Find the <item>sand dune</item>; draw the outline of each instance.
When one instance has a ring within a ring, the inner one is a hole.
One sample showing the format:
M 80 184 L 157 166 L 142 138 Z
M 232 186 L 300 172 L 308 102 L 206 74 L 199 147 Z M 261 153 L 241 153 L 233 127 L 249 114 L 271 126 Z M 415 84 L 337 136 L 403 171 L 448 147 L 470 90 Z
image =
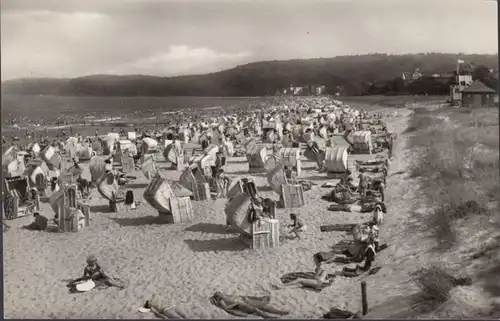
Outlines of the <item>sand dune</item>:
M 193 202 L 196 218 L 193 222 L 173 225 L 162 224 L 157 220 L 158 213 L 144 202 L 134 211 L 111 213 L 107 212 L 107 203 L 95 191 L 89 203 L 92 207 L 92 221 L 90 227 L 78 233 L 33 232 L 19 228 L 30 222 L 32 218 L 22 218 L 8 223 L 14 227 L 4 234 L 4 272 L 5 292 L 4 305 L 6 318 L 151 318 L 151 316 L 138 313 L 137 308 L 154 293 L 160 293 L 190 318 L 235 318 L 210 304 L 208 298 L 216 291 L 245 295 L 266 295 L 270 289 L 270 284 L 287 272 L 313 271 L 312 255 L 316 252 L 329 250 L 329 246 L 351 236 L 340 232 L 320 232 L 319 227 L 324 224 L 365 222 L 372 214 L 333 212 L 327 210 L 329 204 L 320 197 L 331 190 L 319 187 L 327 181 L 326 175 L 315 172 L 313 162 L 304 161 L 303 178 L 318 184 L 305 193 L 306 205 L 300 209 L 279 209 L 277 213 L 281 226 L 281 236 L 287 236 L 288 214 L 293 211 L 300 212 L 309 227 L 302 240 L 285 240 L 280 248 L 257 251 L 246 249 L 237 239 L 237 235 L 225 230 L 224 200 Z M 408 283 L 407 269 L 418 257 L 415 249 L 396 244 L 397 239 L 412 238 L 401 229 L 412 222 L 408 209 L 413 196 L 399 174 L 388 178 L 387 199 L 389 212 L 381 229 L 381 239 L 390 241 L 391 247 L 380 254 L 376 264 L 384 267 L 377 275 L 362 277 L 369 282 L 370 304 L 380 304 L 388 298 L 388 293 L 398 295 L 414 291 L 414 287 Z M 319 318 L 333 306 L 357 312 L 360 308 L 359 279 L 337 278 L 332 286 L 319 293 L 300 289 L 272 291 L 272 301 L 278 306 L 291 312 L 289 318 Z M 65 285 L 68 280 L 82 275 L 87 254 L 95 254 L 108 273 L 119 278 L 129 280 L 125 290 L 111 288 L 80 294 L 69 294 Z M 411 156 L 404 153 L 404 138 L 397 141 L 396 151 L 397 159 L 392 163 L 391 172 L 404 170 Z M 407 120 L 402 109 L 399 116 L 388 120 L 388 128 L 401 136 Z M 239 176 L 247 171 L 248 165 L 236 157 L 231 159 L 228 170 L 229 175 Z M 147 182 L 141 173 L 136 173 L 137 179 L 132 188 L 136 199 L 142 198 L 142 193 Z M 264 176 L 255 175 L 256 184 L 261 188 L 268 185 Z M 54 213 L 48 204 L 43 204 L 43 213 L 52 219 Z M 331 272 L 342 269 L 341 265 L 327 266 Z M 273 192 L 263 190 L 262 194 L 278 199 Z M 172 179 L 178 178 L 179 172 L 171 171 Z

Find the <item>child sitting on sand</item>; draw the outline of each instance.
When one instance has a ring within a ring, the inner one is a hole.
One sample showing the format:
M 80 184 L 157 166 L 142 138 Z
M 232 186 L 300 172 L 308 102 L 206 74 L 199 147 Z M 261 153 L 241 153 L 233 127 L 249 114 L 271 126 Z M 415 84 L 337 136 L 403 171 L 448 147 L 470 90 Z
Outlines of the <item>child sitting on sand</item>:
M 42 231 L 46 229 L 48 225 L 48 219 L 42 215 L 41 215 L 37 212 L 36 211 L 33 215 L 34 217 L 34 221 L 30 224 L 25 227 L 26 228 L 32 230 Z
M 93 255 L 91 255 L 86 259 L 87 265 L 85 268 L 83 277 L 75 279 L 68 284 L 69 288 L 70 287 L 79 282 L 88 280 L 90 279 L 94 281 L 98 280 L 109 286 L 115 286 L 123 290 L 124 286 L 119 284 L 112 278 L 107 275 L 102 269 L 98 263 L 97 258 Z
M 300 240 L 299 232 L 303 232 L 306 231 L 307 227 L 304 223 L 299 217 L 299 215 L 295 213 L 291 213 L 290 216 L 290 218 L 294 224 L 288 225 L 288 227 L 292 227 L 292 230 L 288 233 L 294 233 L 296 237 Z

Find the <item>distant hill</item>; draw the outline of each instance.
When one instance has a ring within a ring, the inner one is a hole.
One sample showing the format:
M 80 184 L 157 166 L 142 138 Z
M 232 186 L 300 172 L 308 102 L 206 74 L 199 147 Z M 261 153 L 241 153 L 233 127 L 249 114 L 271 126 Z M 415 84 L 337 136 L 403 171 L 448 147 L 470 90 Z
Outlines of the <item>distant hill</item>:
M 275 94 L 277 89 L 293 84 L 298 86 L 319 84 L 327 86 L 330 93 L 338 86 L 343 88 L 343 93 L 347 95 L 356 95 L 369 94 L 375 83 L 380 85 L 378 91 L 398 91 L 398 83 L 393 83 L 403 72 L 410 73 L 417 67 L 425 75 L 440 73 L 450 74 L 456 70 L 457 58 L 471 64 L 464 67 L 470 69 L 476 66 L 484 66 L 497 69 L 498 55 L 475 55 L 435 53 L 422 54 L 392 55 L 378 54 L 351 56 L 340 56 L 332 58 L 304 59 L 281 61 L 269 61 L 246 64 L 227 70 L 209 74 L 172 77 L 159 77 L 139 75 L 122 76 L 108 75 L 94 75 L 69 79 L 33 78 L 10 80 L 2 83 L 2 93 L 37 95 L 35 94 L 65 95 L 76 96 L 80 95 L 99 96 L 262 96 Z

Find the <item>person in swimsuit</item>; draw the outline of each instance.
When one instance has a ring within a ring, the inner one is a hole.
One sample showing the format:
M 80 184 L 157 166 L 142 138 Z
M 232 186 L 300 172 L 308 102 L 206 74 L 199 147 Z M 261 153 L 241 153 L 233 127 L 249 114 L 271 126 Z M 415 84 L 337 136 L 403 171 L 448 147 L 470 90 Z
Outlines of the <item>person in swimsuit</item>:
M 292 230 L 288 233 L 294 233 L 296 237 L 300 240 L 299 232 L 304 232 L 306 229 L 307 228 L 303 221 L 299 218 L 299 215 L 295 213 L 291 213 L 290 216 L 290 218 L 294 224 L 288 225 L 288 227 L 292 227 Z
M 361 168 L 359 171 L 360 173 L 358 177 L 359 179 L 359 192 L 361 196 L 364 199 L 366 197 L 366 193 L 368 185 L 370 180 L 369 176 L 365 173 L 364 169 Z
M 254 314 L 266 319 L 275 319 L 277 315 L 283 316 L 289 314 L 289 312 L 281 310 L 272 306 L 268 300 L 264 297 L 252 297 L 236 295 L 228 295 L 218 291 L 213 296 L 211 300 L 218 302 L 218 306 L 224 310 L 228 312 L 231 310 L 238 310 L 243 312 L 247 314 Z
M 86 259 L 87 265 L 85 268 L 83 277 L 74 280 L 67 285 L 70 286 L 75 284 L 75 283 L 88 280 L 90 279 L 96 281 L 94 280 L 99 280 L 104 282 L 107 286 L 114 286 L 123 289 L 124 287 L 123 285 L 119 285 L 115 280 L 107 275 L 103 270 L 98 263 L 97 258 L 93 255 L 91 255 Z
M 323 261 L 324 263 L 323 259 L 320 255 L 316 254 L 313 257 L 316 266 L 315 273 L 315 278 L 311 279 L 299 278 L 288 283 L 279 285 L 273 285 L 273 289 L 276 290 L 288 288 L 300 288 L 305 287 L 320 290 L 324 288 L 332 283 L 332 279 L 328 277 L 326 270 L 322 267 Z

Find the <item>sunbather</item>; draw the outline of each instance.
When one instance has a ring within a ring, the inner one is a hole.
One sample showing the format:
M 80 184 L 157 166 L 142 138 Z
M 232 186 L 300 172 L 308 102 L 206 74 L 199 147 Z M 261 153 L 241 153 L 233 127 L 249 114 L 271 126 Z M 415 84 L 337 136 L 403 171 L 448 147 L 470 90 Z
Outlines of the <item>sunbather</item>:
M 161 296 L 154 294 L 151 299 L 146 301 L 145 304 L 138 310 L 142 313 L 152 312 L 156 316 L 165 319 L 183 319 L 187 317 L 176 312 L 175 306 L 173 303 L 165 301 Z
M 263 318 L 277 318 L 276 314 L 281 316 L 290 314 L 289 312 L 278 309 L 270 305 L 270 297 L 254 297 L 250 296 L 228 295 L 221 292 L 216 292 L 210 300 L 213 304 L 231 314 L 244 317 L 250 314 L 258 315 Z
M 279 285 L 273 285 L 273 289 L 277 290 L 281 289 L 290 288 L 303 288 L 301 287 L 309 288 L 317 290 L 320 290 L 332 284 L 333 279 L 329 278 L 327 273 L 325 269 L 323 269 L 322 264 L 324 262 L 322 256 L 315 254 L 313 258 L 316 266 L 315 273 L 315 279 L 311 279 L 299 278 L 288 283 Z

